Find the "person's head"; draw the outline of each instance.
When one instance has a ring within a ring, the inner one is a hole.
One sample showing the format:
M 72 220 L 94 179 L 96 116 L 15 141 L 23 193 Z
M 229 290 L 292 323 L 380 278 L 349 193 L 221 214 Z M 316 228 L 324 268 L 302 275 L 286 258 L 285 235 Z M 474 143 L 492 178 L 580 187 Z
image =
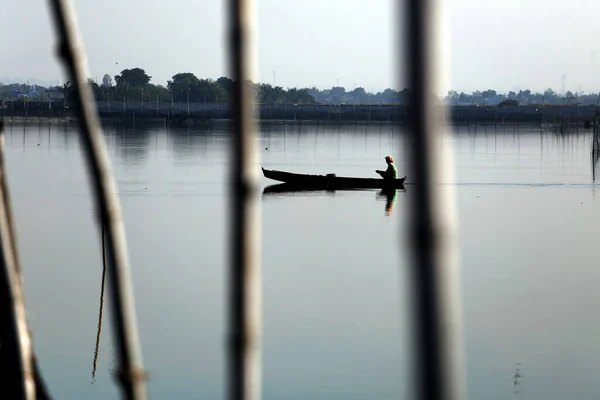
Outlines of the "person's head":
M 394 162 L 392 157 L 388 155 L 388 156 L 385 157 L 386 163 L 388 163 L 389 164 Z

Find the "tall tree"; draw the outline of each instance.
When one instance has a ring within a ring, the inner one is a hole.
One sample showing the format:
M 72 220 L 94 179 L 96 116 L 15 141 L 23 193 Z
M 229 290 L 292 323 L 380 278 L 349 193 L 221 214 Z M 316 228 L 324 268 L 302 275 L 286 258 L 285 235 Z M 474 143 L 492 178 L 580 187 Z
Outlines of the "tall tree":
M 194 74 L 189 72 L 183 73 L 178 73 L 172 76 L 172 80 L 167 81 L 167 87 L 173 94 L 173 99 L 176 101 L 186 101 L 189 93 L 190 101 L 194 101 L 198 90 L 200 81 Z
M 231 91 L 233 83 L 233 80 L 227 77 L 221 77 L 217 78 L 216 82 L 229 96 L 231 95 Z
M 147 75 L 144 69 L 138 68 L 134 68 L 132 69 L 124 69 L 120 74 L 115 76 L 115 79 L 117 86 L 134 87 L 142 87 L 150 82 L 151 76 Z

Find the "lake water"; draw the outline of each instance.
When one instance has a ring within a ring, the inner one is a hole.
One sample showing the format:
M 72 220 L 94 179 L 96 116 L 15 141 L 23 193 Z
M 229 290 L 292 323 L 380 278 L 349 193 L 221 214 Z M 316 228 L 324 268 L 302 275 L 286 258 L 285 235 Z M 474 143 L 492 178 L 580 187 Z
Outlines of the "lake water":
M 596 197 L 589 131 L 562 137 L 533 128 L 499 127 L 448 129 L 446 135 L 453 146 L 459 223 L 461 292 L 467 391 L 470 399 L 505 399 L 516 395 L 532 399 L 597 398 L 600 388 L 600 321 L 594 316 L 600 306 L 600 273 L 595 256 L 600 237 L 600 206 Z M 402 221 L 406 220 L 411 186 L 398 194 L 389 213 L 386 197 L 372 191 L 263 195 L 261 200 L 263 295 L 263 399 L 408 399 L 412 389 L 408 310 L 407 256 Z M 225 283 L 227 260 L 229 138 L 227 129 L 197 130 L 129 130 L 106 128 L 105 133 L 125 219 L 144 362 L 151 398 L 218 399 L 225 397 Z M 8 125 L 6 139 L 8 174 L 23 268 L 28 313 L 41 370 L 53 396 L 58 399 L 103 399 L 120 397 L 112 373 L 116 361 L 107 295 L 94 379 L 92 373 L 97 334 L 102 269 L 101 238 L 95 223 L 85 167 L 76 130 L 59 125 Z M 411 177 L 405 166 L 406 150 L 404 136 L 389 126 L 305 127 L 264 127 L 259 144 L 261 164 L 267 168 L 342 175 L 375 176 L 374 169 L 385 169 L 384 155 L 392 154 L 401 174 Z M 518 366 L 522 377 L 516 387 L 513 376 Z M 261 187 L 271 184 L 261 175 Z

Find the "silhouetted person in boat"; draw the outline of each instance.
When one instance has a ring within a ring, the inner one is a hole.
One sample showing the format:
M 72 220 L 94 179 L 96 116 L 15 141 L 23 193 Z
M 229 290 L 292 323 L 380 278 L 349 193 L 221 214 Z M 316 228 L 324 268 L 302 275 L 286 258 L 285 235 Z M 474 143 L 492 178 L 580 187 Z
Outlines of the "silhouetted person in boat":
M 388 165 L 387 169 L 385 171 L 377 170 L 376 171 L 382 178 L 387 179 L 397 179 L 398 173 L 396 168 L 394 164 L 392 163 L 394 162 L 392 157 L 388 155 L 388 156 L 385 157 L 386 162 Z

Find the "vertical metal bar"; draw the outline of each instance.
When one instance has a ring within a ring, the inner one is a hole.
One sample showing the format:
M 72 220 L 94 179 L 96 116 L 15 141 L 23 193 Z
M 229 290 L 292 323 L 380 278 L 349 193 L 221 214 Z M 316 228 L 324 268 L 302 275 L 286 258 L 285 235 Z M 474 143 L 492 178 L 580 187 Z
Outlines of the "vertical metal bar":
M 455 223 L 454 194 L 452 185 L 440 185 L 441 176 L 451 177 L 452 165 L 443 158 L 450 157 L 447 146 L 442 146 L 442 104 L 437 104 L 435 80 L 441 77 L 433 69 L 440 66 L 438 42 L 440 25 L 433 19 L 440 16 L 441 8 L 438 0 L 409 0 L 404 13 L 404 59 L 407 63 L 408 81 L 411 88 L 411 113 L 409 167 L 415 182 L 410 226 L 413 263 L 412 271 L 414 300 L 413 317 L 417 344 L 415 356 L 419 399 L 463 399 L 462 352 L 459 346 L 459 333 L 460 323 L 458 303 L 455 293 L 457 274 L 457 255 L 455 243 Z
M 260 262 L 259 257 L 260 225 L 257 194 L 258 172 L 256 163 L 258 157 L 255 148 L 255 133 L 254 112 L 252 99 L 253 87 L 251 79 L 254 75 L 254 59 L 250 44 L 254 14 L 254 5 L 252 0 L 230 0 L 228 13 L 229 39 L 229 59 L 233 82 L 233 99 L 232 97 L 234 128 L 233 153 L 231 175 L 231 205 L 230 246 L 228 333 L 228 392 L 230 399 L 259 399 L 261 394 L 260 379 L 261 286 Z
M 76 89 L 74 93 L 79 116 L 79 121 L 83 146 L 92 183 L 92 189 L 97 205 L 99 226 L 106 226 L 108 263 L 108 277 L 113 297 L 115 336 L 120 362 L 117 379 L 126 398 L 131 399 L 146 399 L 146 393 L 134 306 L 133 295 L 125 233 L 119 202 L 107 152 L 100 129 L 95 100 L 87 83 L 87 68 L 84 49 L 77 27 L 76 16 L 70 1 L 66 0 L 50 0 L 50 7 L 53 12 L 55 26 L 58 34 L 60 55 Z
M 32 400 L 36 398 L 36 390 L 34 364 L 30 333 L 27 324 L 22 283 L 16 252 L 15 233 L 12 221 L 4 161 L 4 136 L 3 121 L 0 121 L 0 262 L 0 342 L 1 348 L 0 359 L 4 375 L 3 379 L 6 384 L 5 395 L 11 398 L 28 399 Z

